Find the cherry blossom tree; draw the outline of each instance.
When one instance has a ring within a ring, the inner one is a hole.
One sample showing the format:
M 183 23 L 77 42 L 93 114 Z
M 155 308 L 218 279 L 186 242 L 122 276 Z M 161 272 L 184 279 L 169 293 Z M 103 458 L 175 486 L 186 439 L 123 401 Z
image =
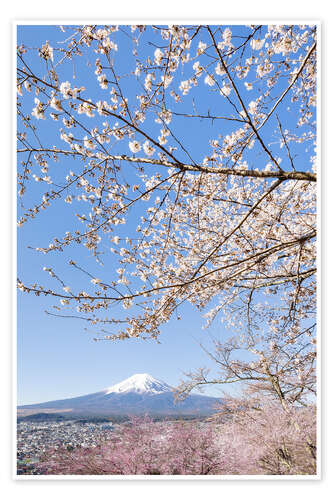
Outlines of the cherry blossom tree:
M 246 397 L 242 399 L 229 397 L 226 405 L 221 406 L 220 412 L 214 416 L 214 420 L 222 422 L 218 439 L 218 444 L 227 457 L 224 467 L 224 474 L 238 474 L 249 475 L 253 474 L 276 475 L 303 475 L 307 474 L 316 475 L 317 466 L 316 427 L 316 411 L 314 406 L 298 409 L 289 407 L 287 411 L 276 401 L 261 397 Z
M 220 452 L 216 437 L 216 430 L 212 425 L 200 423 L 184 422 L 154 422 L 148 418 L 137 418 L 133 417 L 119 432 L 108 441 L 95 448 L 76 448 L 73 452 L 60 447 L 56 450 L 50 450 L 46 453 L 39 466 L 40 473 L 44 474 L 113 475 L 210 475 L 219 473 L 224 459 Z
M 21 274 L 17 282 L 20 290 L 41 297 L 54 297 L 55 304 L 49 314 L 80 317 L 96 330 L 96 339 L 158 338 L 161 326 L 174 316 L 181 318 L 183 304 L 187 301 L 204 313 L 208 326 L 214 321 L 224 321 L 235 334 L 234 340 L 217 342 L 214 357 L 223 372 L 218 383 L 249 379 L 277 396 L 280 402 L 301 403 L 314 391 L 315 363 L 316 264 L 316 25 L 291 25 L 210 26 L 206 25 L 160 25 L 110 26 L 60 26 L 57 40 L 42 40 L 39 48 L 20 43 L 17 50 L 19 193 L 21 201 L 18 226 L 37 225 L 40 217 L 66 203 L 64 232 L 34 248 L 51 259 L 44 282 L 27 283 Z M 57 271 L 52 255 L 62 253 L 69 267 L 65 275 Z M 232 356 L 240 347 L 252 353 L 255 359 L 247 363 Z M 193 379 L 199 385 L 210 381 L 203 371 Z M 92 257 L 90 266 L 78 260 L 83 250 Z
M 293 331 L 288 330 L 282 335 L 277 337 L 275 333 L 255 336 L 241 336 L 229 337 L 226 341 L 215 340 L 213 353 L 202 347 L 217 369 L 217 376 L 212 376 L 208 368 L 201 368 L 186 374 L 187 378 L 179 385 L 177 396 L 181 400 L 195 388 L 201 388 L 207 385 L 216 384 L 226 386 L 230 384 L 238 384 L 247 393 L 270 397 L 277 400 L 286 411 L 291 406 L 307 406 L 314 398 L 316 394 L 316 357 L 314 348 L 315 340 L 312 336 L 313 325 L 304 331 L 298 331 L 296 340 Z M 246 351 L 249 359 L 244 359 L 244 352 Z
M 47 475 L 209 475 L 316 475 L 316 455 L 315 412 L 313 407 L 287 413 L 277 404 L 267 402 L 258 414 L 258 402 L 242 401 L 242 411 L 237 410 L 233 419 L 221 418 L 225 413 L 225 406 L 212 422 L 154 422 L 148 418 L 134 418 L 118 432 L 111 436 L 109 440 L 93 448 L 76 447 L 72 451 L 61 446 L 45 453 L 37 467 L 38 474 Z M 240 400 L 235 400 L 238 407 Z

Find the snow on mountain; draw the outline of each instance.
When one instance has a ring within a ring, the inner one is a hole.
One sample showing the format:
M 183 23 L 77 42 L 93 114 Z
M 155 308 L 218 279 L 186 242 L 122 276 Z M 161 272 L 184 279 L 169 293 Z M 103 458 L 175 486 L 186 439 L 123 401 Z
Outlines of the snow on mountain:
M 89 415 L 141 415 L 145 414 L 156 415 L 191 415 L 195 414 L 202 415 L 207 415 L 213 412 L 218 399 L 203 395 L 191 394 L 183 401 L 175 401 L 172 387 L 163 381 L 153 378 L 150 374 L 136 374 L 117 384 L 98 392 L 76 397 L 30 405 L 18 406 L 19 411 L 23 410 L 46 411 L 66 411 L 66 415 L 71 414 Z
M 113 393 L 125 393 L 134 392 L 138 394 L 143 394 L 147 393 L 152 394 L 161 394 L 165 392 L 170 392 L 174 389 L 170 385 L 160 380 L 155 379 L 150 375 L 145 373 L 143 374 L 136 374 L 126 379 L 125 380 L 106 389 L 105 390 L 105 395 Z

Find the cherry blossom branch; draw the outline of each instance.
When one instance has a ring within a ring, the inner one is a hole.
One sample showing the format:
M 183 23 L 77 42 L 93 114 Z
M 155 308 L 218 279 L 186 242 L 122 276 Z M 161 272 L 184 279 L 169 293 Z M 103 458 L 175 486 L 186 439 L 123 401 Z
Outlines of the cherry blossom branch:
M 198 172 L 231 176 L 238 177 L 246 177 L 263 179 L 270 178 L 275 178 L 283 180 L 299 180 L 303 181 L 316 182 L 317 178 L 316 174 L 311 172 L 293 171 L 283 171 L 281 168 L 279 172 L 269 171 L 252 170 L 239 168 L 233 168 L 210 167 L 202 165 L 194 165 L 178 162 L 172 162 L 164 160 L 154 159 L 142 157 L 132 157 L 125 155 L 105 155 L 105 160 L 124 161 L 135 163 L 140 163 L 150 165 L 159 165 L 168 168 L 174 168 L 192 172 Z M 82 153 L 80 153 L 73 150 L 47 149 L 33 148 L 22 148 L 17 151 L 18 153 L 29 152 L 39 152 L 74 155 L 81 156 L 86 156 Z M 91 153 L 90 158 L 96 158 L 100 159 L 100 157 Z

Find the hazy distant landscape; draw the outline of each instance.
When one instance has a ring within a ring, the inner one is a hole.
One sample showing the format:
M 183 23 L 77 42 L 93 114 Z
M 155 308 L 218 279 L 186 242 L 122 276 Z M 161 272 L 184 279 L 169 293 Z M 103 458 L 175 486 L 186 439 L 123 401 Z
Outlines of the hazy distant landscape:
M 42 473 L 37 467 L 41 460 L 50 450 L 59 449 L 70 450 L 95 447 L 102 444 L 106 445 L 108 441 L 121 433 L 122 426 L 128 424 L 130 417 L 123 416 L 113 416 L 112 420 L 104 417 L 94 417 L 88 416 L 84 417 L 70 418 L 66 415 L 44 414 L 37 414 L 17 419 L 17 471 L 18 475 L 37 475 Z M 186 420 L 198 419 L 194 416 L 185 417 Z M 155 417 L 153 421 L 159 421 L 162 417 Z M 169 421 L 177 420 L 176 416 Z
M 31 405 L 19 406 L 18 411 L 20 415 L 43 411 L 45 413 L 58 412 L 62 411 L 72 415 L 141 415 L 149 414 L 153 416 L 158 415 L 208 415 L 214 412 L 215 407 L 220 401 L 219 399 L 197 394 L 191 394 L 183 401 L 176 401 L 173 388 L 165 382 L 155 379 L 150 374 L 137 374 L 111 387 L 95 393 L 77 397 Z
M 152 422 L 197 421 L 204 422 L 207 416 L 213 412 L 212 404 L 217 404 L 218 399 L 205 396 L 195 395 L 189 396 L 185 402 L 175 403 L 174 399 L 173 388 L 165 382 L 154 379 L 150 374 L 136 374 L 123 381 L 100 392 L 75 398 L 18 407 L 17 412 L 17 429 L 18 437 L 17 444 L 18 474 L 41 474 L 37 467 L 43 455 L 53 449 L 62 449 L 69 450 L 96 447 L 114 438 L 121 433 L 123 425 L 128 425 L 134 415 L 149 416 Z

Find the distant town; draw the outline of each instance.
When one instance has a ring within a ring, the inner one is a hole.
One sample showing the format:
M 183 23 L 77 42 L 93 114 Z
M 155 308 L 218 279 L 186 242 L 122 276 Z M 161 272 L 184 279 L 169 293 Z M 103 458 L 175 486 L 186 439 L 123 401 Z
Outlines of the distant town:
M 134 375 L 113 386 L 96 393 L 68 399 L 18 407 L 17 426 L 17 475 L 39 474 L 37 466 L 44 454 L 50 454 L 55 449 L 63 447 L 69 450 L 77 448 L 92 448 L 104 443 L 122 431 L 123 426 L 128 424 L 131 415 L 148 415 L 154 420 L 202 420 L 212 412 L 212 408 L 218 399 L 200 395 L 190 395 L 185 401 L 175 406 L 172 387 L 165 382 L 154 378 L 148 373 Z
M 121 416 L 114 416 L 112 420 L 106 417 L 91 416 L 74 418 L 58 414 L 40 413 L 18 418 L 17 425 L 17 475 L 36 475 L 40 474 L 37 467 L 43 455 L 53 449 L 57 449 L 63 447 L 68 450 L 72 450 L 79 447 L 84 448 L 88 448 L 95 447 L 106 442 L 117 435 L 121 431 L 122 427 L 128 423 L 129 417 Z M 178 418 L 188 420 L 197 419 L 197 416 L 186 416 L 178 417 L 176 415 L 169 419 L 174 420 Z M 154 420 L 160 420 L 166 417 L 154 417 Z
M 116 432 L 119 425 L 111 422 L 94 422 L 86 420 L 49 419 L 45 418 L 45 420 L 40 419 L 36 420 L 24 420 L 18 421 L 17 428 L 17 475 L 38 473 L 35 467 L 44 453 L 51 449 L 58 448 L 62 446 L 68 449 L 73 449 L 78 446 L 83 447 L 93 447 L 109 439 L 111 432 Z

